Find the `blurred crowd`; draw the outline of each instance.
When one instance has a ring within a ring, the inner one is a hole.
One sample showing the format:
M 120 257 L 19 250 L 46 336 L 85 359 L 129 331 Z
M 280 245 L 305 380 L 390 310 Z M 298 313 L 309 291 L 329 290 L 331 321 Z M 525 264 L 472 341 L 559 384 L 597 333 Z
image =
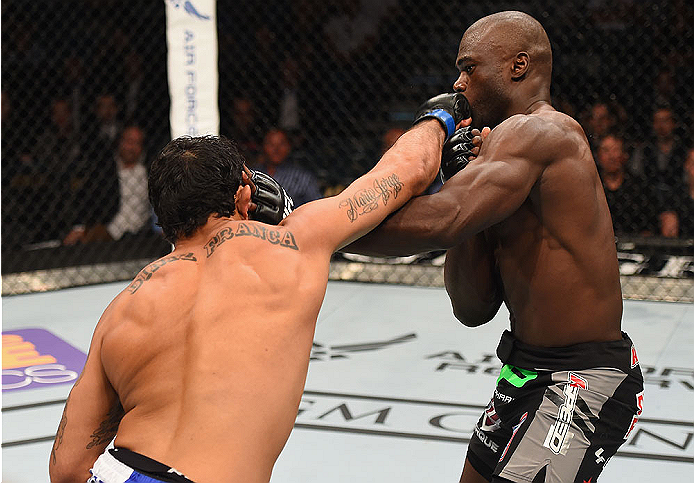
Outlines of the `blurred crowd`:
M 2 238 L 3 247 L 72 245 L 156 233 L 157 229 L 147 197 L 147 168 L 169 137 L 164 2 L 127 2 L 83 0 L 67 7 L 61 2 L 3 2 L 2 89 Z M 319 0 L 218 2 L 221 133 L 235 141 L 251 167 L 265 171 L 282 183 L 298 205 L 339 192 L 347 183 L 371 167 L 406 128 L 418 103 L 431 95 L 449 90 L 457 74 L 453 65 L 457 42 L 464 26 L 498 6 L 463 1 L 456 7 L 447 2 Z M 694 58 L 694 8 L 687 1 L 651 2 L 592 0 L 577 11 L 573 2 L 523 2 L 525 9 L 543 22 L 553 43 L 555 59 L 553 101 L 556 108 L 580 120 L 591 146 L 618 236 L 694 237 L 694 101 L 694 83 L 690 67 Z

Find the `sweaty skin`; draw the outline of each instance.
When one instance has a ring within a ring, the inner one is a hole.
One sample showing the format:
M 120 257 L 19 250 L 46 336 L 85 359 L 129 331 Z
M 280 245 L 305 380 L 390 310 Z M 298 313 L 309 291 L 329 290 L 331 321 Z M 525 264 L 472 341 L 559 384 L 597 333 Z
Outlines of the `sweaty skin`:
M 444 184 L 439 193 L 415 198 L 368 235 L 344 250 L 373 255 L 403 255 L 438 249 L 448 249 L 444 278 L 456 317 L 469 327 L 489 322 L 504 301 L 511 314 L 511 329 L 517 338 L 529 344 L 551 347 L 594 341 L 620 340 L 622 305 L 618 266 L 610 213 L 586 137 L 580 125 L 570 117 L 553 109 L 549 103 L 551 52 L 547 38 L 539 23 L 522 14 L 505 12 L 484 18 L 472 25 L 463 36 L 456 61 L 460 76 L 453 87 L 469 99 L 475 124 L 495 126 L 482 145 L 478 157 Z
M 211 218 L 193 236 L 177 241 L 173 253 L 147 266 L 124 291 L 111 302 L 96 327 L 84 371 L 70 393 L 51 456 L 51 482 L 86 481 L 92 464 L 117 432 L 115 444 L 174 467 L 196 482 L 268 482 L 275 462 L 293 426 L 304 386 L 316 321 L 326 288 L 331 253 L 378 225 L 390 213 L 427 187 L 436 176 L 445 134 L 436 120 L 425 120 L 410 130 L 387 152 L 377 166 L 337 196 L 308 203 L 292 213 L 278 227 L 246 220 L 251 188 L 240 187 L 236 214 L 230 218 Z

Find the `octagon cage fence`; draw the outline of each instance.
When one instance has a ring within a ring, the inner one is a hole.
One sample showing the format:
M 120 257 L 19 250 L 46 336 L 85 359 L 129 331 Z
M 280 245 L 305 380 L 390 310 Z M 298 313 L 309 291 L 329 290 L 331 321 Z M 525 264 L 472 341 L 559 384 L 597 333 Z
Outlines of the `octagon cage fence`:
M 264 167 L 272 142 L 283 147 L 281 162 L 300 174 L 300 182 L 287 188 L 299 202 L 335 194 L 373 165 L 398 135 L 410 126 L 414 111 L 424 99 L 450 90 L 457 75 L 454 63 L 461 34 L 476 19 L 499 10 L 520 10 L 535 16 L 547 30 L 553 49 L 552 105 L 579 120 L 589 139 L 612 213 L 625 298 L 694 301 L 694 73 L 694 4 L 687 0 L 491 1 L 343 0 L 218 0 L 216 4 L 220 133 L 235 140 L 250 166 Z M 2 2 L 2 295 L 7 295 L 130 279 L 145 265 L 171 250 L 161 236 L 148 206 L 136 206 L 143 189 L 136 176 L 123 176 L 119 163 L 132 156 L 142 173 L 171 136 L 167 64 L 167 2 L 195 11 L 195 1 L 7 0 Z M 379 259 L 338 253 L 333 257 L 330 279 L 443 287 L 443 251 L 399 258 Z

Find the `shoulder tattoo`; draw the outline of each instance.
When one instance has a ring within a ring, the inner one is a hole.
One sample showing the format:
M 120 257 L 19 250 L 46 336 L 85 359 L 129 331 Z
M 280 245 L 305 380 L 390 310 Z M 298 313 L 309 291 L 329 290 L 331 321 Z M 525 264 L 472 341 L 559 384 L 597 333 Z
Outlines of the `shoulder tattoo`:
M 154 273 L 162 267 L 172 262 L 181 260 L 194 261 L 198 261 L 192 252 L 187 254 L 175 255 L 171 255 L 158 260 L 148 265 L 143 269 L 140 272 L 132 283 L 128 287 L 127 289 L 132 295 L 141 287 L 143 283 L 151 278 Z
M 389 176 L 374 180 L 372 187 L 357 191 L 353 196 L 340 201 L 338 206 L 341 208 L 345 207 L 347 216 L 350 222 L 354 222 L 360 216 L 373 211 L 379 208 L 379 200 L 386 206 L 391 198 L 396 199 L 404 185 L 399 179 L 398 175 L 394 173 Z

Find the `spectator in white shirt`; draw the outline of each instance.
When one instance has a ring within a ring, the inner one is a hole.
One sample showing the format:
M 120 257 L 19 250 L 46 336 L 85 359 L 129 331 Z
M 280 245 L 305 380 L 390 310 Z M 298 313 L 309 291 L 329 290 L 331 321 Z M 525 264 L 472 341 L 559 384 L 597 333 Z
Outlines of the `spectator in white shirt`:
M 127 233 L 135 234 L 149 227 L 149 223 L 151 219 L 151 209 L 148 198 L 147 171 L 144 162 L 144 136 L 141 129 L 135 126 L 125 127 L 121 135 L 118 150 L 115 160 L 117 166 L 119 193 L 120 202 L 118 211 L 108 223 L 99 223 L 90 227 L 75 227 L 64 240 L 64 244 L 71 244 L 82 242 L 117 240 Z

